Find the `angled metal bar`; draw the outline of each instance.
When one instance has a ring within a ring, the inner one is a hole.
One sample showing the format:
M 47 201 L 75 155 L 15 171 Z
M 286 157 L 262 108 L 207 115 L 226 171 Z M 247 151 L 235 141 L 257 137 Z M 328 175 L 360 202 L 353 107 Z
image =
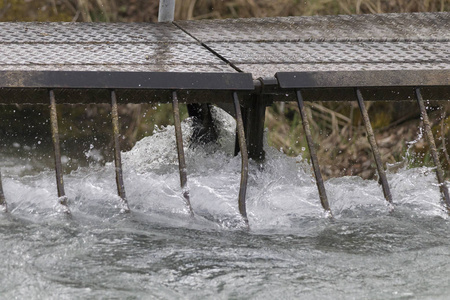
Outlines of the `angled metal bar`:
M 50 112 L 51 128 L 54 151 L 55 171 L 56 175 L 57 191 L 59 199 L 59 203 L 64 206 L 68 208 L 68 202 L 67 198 L 65 194 L 63 176 L 62 166 L 61 161 L 61 156 L 59 136 L 58 125 L 58 120 L 56 106 L 55 96 L 53 90 L 49 90 L 50 100 Z M 67 208 L 66 213 L 71 213 Z
M 181 126 L 181 122 L 179 110 L 179 106 L 177 92 L 174 91 L 172 94 L 172 100 L 174 121 L 178 156 L 179 167 L 180 181 L 182 190 L 186 205 L 189 210 L 190 215 L 194 216 L 193 210 L 191 205 L 190 200 L 189 190 L 187 186 L 187 172 L 185 160 L 185 156 L 183 147 L 183 143 Z
M 322 176 L 320 170 L 319 164 L 315 148 L 310 129 L 309 122 L 307 118 L 307 115 L 304 108 L 304 103 L 302 95 L 300 90 L 297 90 L 296 93 L 299 110 L 302 118 L 302 123 L 310 154 L 315 177 L 316 179 L 316 183 L 318 188 L 321 204 L 325 211 L 331 214 L 331 210 L 329 204 Z
M 121 158 L 120 146 L 119 137 L 120 139 L 119 132 L 119 126 L 118 113 L 117 98 L 114 89 L 111 93 L 111 104 L 112 110 L 111 112 L 113 129 L 114 151 L 115 172 L 117 189 L 119 197 L 122 199 L 123 209 L 125 212 L 129 212 L 130 210 L 126 196 L 124 184 L 123 179 L 123 174 Z
M 427 113 L 426 109 L 421 92 L 420 88 L 415 88 L 415 92 L 418 104 L 420 108 L 421 114 L 423 120 L 425 132 L 427 139 L 429 143 L 430 149 L 432 155 L 433 161 L 436 167 L 436 173 L 440 189 L 443 199 L 443 204 L 449 214 L 450 214 L 450 200 L 449 191 L 445 181 L 444 173 L 440 161 L 430 123 Z
M 4 211 L 2 212 L 7 212 L 7 203 L 4 194 L 2 185 L 1 170 L 0 173 L 0 210 Z
M 238 201 L 239 211 L 248 229 L 249 224 L 246 210 L 246 195 L 248 176 L 248 154 L 245 136 L 244 128 L 244 124 L 241 111 L 240 104 L 237 92 L 233 92 L 233 99 L 236 116 L 236 120 L 238 141 L 240 149 L 242 162 L 241 165 L 241 176 L 239 196 Z
M 379 182 L 381 183 L 385 199 L 392 204 L 392 197 L 386 175 L 381 157 L 375 137 L 370 121 L 368 113 L 364 103 L 364 101 L 360 90 L 357 87 L 356 92 L 359 107 L 362 115 L 364 124 L 367 132 L 367 137 L 372 149 L 378 172 L 379 178 Z

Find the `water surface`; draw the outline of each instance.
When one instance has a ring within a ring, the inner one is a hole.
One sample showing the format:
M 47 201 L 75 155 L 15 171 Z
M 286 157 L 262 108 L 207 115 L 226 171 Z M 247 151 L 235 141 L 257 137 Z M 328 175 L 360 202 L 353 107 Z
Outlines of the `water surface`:
M 288 158 L 277 151 L 268 149 L 267 162 L 263 167 L 251 163 L 247 205 L 251 230 L 245 231 L 236 205 L 239 186 L 240 158 L 231 156 L 234 139 L 232 122 L 225 119 L 220 144 L 207 149 L 186 147 L 188 182 L 195 218 L 190 218 L 180 191 L 173 127 L 168 127 L 141 141 L 130 151 L 123 154 L 125 186 L 132 213 L 122 213 L 115 185 L 113 164 L 83 166 L 65 175 L 66 191 L 70 201 L 71 216 L 66 216 L 56 204 L 56 185 L 53 171 L 44 162 L 20 158 L 9 153 L 1 163 L 4 176 L 4 187 L 10 213 L 0 215 L 0 299 L 76 299 L 81 298 L 136 299 L 447 299 L 450 294 L 450 222 L 440 205 L 440 196 L 433 170 L 426 168 L 404 169 L 388 176 L 395 204 L 393 212 L 385 202 L 380 186 L 374 181 L 366 181 L 354 176 L 329 180 L 325 183 L 334 217 L 329 218 L 323 213 L 310 167 L 302 157 Z M 189 125 L 184 123 L 184 135 L 189 136 Z

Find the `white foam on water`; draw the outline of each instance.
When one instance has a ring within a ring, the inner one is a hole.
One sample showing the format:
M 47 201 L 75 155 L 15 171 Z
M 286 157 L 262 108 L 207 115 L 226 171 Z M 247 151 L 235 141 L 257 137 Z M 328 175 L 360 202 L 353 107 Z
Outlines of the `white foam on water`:
M 266 147 L 266 161 L 262 167 L 251 160 L 247 196 L 247 209 L 250 223 L 253 230 L 266 230 L 296 227 L 295 222 L 302 218 L 327 218 L 320 205 L 318 193 L 310 166 L 302 156 L 288 157 L 278 151 Z M 235 126 L 233 118 L 217 109 L 214 113 L 220 115 L 220 139 L 217 145 L 190 147 L 191 121 L 186 119 L 182 124 L 188 176 L 188 187 L 193 209 L 198 218 L 209 221 L 222 228 L 240 228 L 242 224 L 237 204 L 240 181 L 241 161 L 240 156 L 233 157 Z M 140 213 L 160 214 L 173 218 L 188 216 L 189 211 L 185 205 L 179 184 L 178 163 L 173 125 L 167 126 L 136 143 L 133 149 L 122 154 L 126 193 L 131 209 Z M 83 167 L 64 176 L 66 191 L 72 211 L 101 218 L 110 218 L 116 216 L 120 210 L 120 200 L 117 196 L 113 162 L 102 166 Z M 14 176 L 4 178 L 4 190 L 12 213 L 38 215 L 51 215 L 58 212 L 55 195 L 56 185 L 53 172 L 49 170 L 36 175 L 20 176 L 21 166 L 9 166 L 9 173 Z M 331 179 L 324 182 L 334 218 L 356 214 L 388 214 L 390 209 L 376 180 L 365 180 L 355 176 Z M 412 213 L 434 216 L 446 217 L 441 205 L 435 174 L 431 168 L 403 169 L 394 174 L 389 174 L 388 179 L 391 187 L 395 205 L 409 207 Z
M 233 156 L 235 127 L 233 118 L 222 114 L 219 144 L 190 148 L 188 139 L 191 129 L 189 120 L 182 122 L 190 196 L 195 218 L 190 218 L 180 187 L 174 128 L 169 126 L 142 140 L 130 151 L 123 153 L 124 182 L 131 213 L 121 213 L 120 199 L 117 195 L 113 163 L 79 168 L 64 177 L 71 215 L 67 216 L 57 204 L 55 174 L 48 166 L 43 172 L 23 171 L 19 160 L 10 160 L 3 177 L 3 185 L 10 213 L 0 213 L 0 275 L 0 299 L 144 298 L 173 299 L 276 299 L 301 298 L 305 299 L 408 298 L 445 298 L 450 291 L 447 282 L 450 275 L 448 231 L 450 227 L 447 216 L 442 208 L 434 170 L 429 168 L 402 169 L 396 173 L 388 175 L 395 205 L 394 212 L 386 203 L 380 186 L 375 180 L 364 180 L 358 177 L 344 177 L 327 180 L 325 185 L 334 218 L 327 217 L 321 206 L 311 167 L 302 156 L 288 157 L 276 150 L 266 147 L 266 160 L 262 169 L 255 162 L 250 162 L 247 207 L 251 231 L 244 231 L 237 203 L 240 181 L 241 159 Z

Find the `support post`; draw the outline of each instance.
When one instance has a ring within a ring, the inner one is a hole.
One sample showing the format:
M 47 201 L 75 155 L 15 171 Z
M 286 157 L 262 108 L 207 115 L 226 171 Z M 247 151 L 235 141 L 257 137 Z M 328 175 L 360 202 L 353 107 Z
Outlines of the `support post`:
M 2 212 L 7 212 L 7 203 L 4 194 L 2 185 L 1 170 L 0 173 L 0 210 L 4 211 Z
M 174 20 L 175 4 L 175 0 L 160 0 L 159 5 L 158 23 L 159 22 L 171 22 Z
M 439 158 L 434 138 L 424 102 L 421 93 L 420 88 L 416 88 L 415 91 L 417 100 L 419 105 L 424 126 L 424 130 L 429 144 L 432 157 L 434 163 L 436 167 L 436 173 L 440 189 L 443 199 L 443 204 L 449 215 L 450 213 L 450 200 L 449 191 L 445 181 L 444 173 Z
M 378 173 L 379 177 L 379 182 L 381 183 L 385 199 L 391 204 L 393 204 L 392 197 L 386 175 L 381 157 L 375 137 L 371 124 L 367 110 L 365 106 L 361 92 L 357 87 L 356 92 L 359 107 L 362 115 L 364 124 L 366 129 L 367 135 L 368 140 L 371 146 L 377 168 Z
M 112 110 L 111 111 L 113 131 L 114 151 L 115 172 L 117 189 L 119 197 L 122 199 L 123 209 L 125 212 L 129 212 L 130 210 L 126 196 L 123 178 L 123 174 L 121 158 L 120 146 L 119 137 L 120 139 L 119 132 L 119 125 L 118 112 L 117 99 L 115 91 L 111 91 L 111 106 Z
M 255 160 L 253 161 L 262 162 L 265 157 L 265 153 L 263 149 L 264 130 L 265 114 L 266 107 L 264 99 L 265 95 L 253 95 L 250 102 L 250 106 L 246 110 L 244 117 L 246 121 L 244 122 L 245 128 L 246 137 L 248 149 L 248 154 L 249 158 Z
M 325 211 L 331 215 L 331 211 L 325 189 L 323 179 L 321 174 L 318 160 L 314 145 L 306 112 L 305 113 L 303 97 L 300 90 L 296 91 L 298 105 L 299 109 L 302 119 L 302 123 L 311 158 L 311 162 L 313 167 L 314 173 L 316 179 L 316 183 L 318 188 L 321 204 Z
M 185 160 L 185 156 L 183 146 L 181 123 L 177 93 L 174 91 L 172 94 L 172 100 L 174 121 L 174 125 L 175 129 L 177 150 L 178 154 L 179 170 L 181 187 L 185 201 L 187 207 L 192 218 L 194 215 L 192 207 L 190 201 L 189 191 L 187 185 L 187 173 Z
M 61 161 L 61 155 L 59 137 L 58 125 L 58 121 L 54 91 L 50 89 L 49 93 L 50 97 L 50 110 L 51 128 L 54 151 L 55 171 L 56 175 L 57 191 L 59 199 L 59 203 L 67 208 L 66 213 L 71 213 L 68 209 L 68 202 L 67 198 L 65 194 L 63 176 L 62 166 Z
M 187 104 L 187 108 L 189 116 L 193 121 L 192 127 L 193 131 L 191 138 L 191 146 L 196 146 L 216 142 L 218 138 L 218 136 L 212 115 L 209 103 L 193 103 L 191 104 Z
M 237 133 L 241 156 L 241 177 L 239 195 L 238 201 L 239 211 L 244 221 L 247 228 L 249 227 L 247 214 L 246 209 L 246 195 L 248 176 L 248 154 L 245 136 L 243 120 L 240 105 L 238 96 L 236 92 L 233 92 L 233 98 L 234 106 L 236 114 L 236 119 Z

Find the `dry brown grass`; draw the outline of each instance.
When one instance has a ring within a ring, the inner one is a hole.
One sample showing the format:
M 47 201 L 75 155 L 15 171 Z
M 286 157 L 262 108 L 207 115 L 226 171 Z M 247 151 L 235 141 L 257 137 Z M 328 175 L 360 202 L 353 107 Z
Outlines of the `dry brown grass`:
M 234 18 L 286 16 L 303 15 L 348 14 L 377 13 L 405 12 L 450 11 L 450 1 L 445 0 L 316 0 L 207 0 L 178 0 L 176 6 L 175 19 L 182 20 L 212 18 Z M 33 1 L 23 0 L 2 0 L 0 4 L 0 20 L 6 21 L 15 20 L 24 20 L 53 21 L 57 20 L 66 21 L 130 21 L 145 22 L 157 20 L 159 0 L 146 1 L 142 0 L 37 0 Z

